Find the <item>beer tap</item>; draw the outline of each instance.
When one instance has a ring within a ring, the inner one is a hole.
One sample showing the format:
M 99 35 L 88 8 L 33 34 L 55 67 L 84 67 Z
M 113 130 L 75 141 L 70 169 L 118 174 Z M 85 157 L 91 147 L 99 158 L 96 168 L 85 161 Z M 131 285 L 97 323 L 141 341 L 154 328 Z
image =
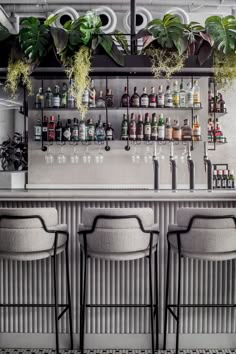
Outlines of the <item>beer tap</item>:
M 159 179 L 160 181 L 159 174 L 159 163 L 157 155 L 157 144 L 158 143 L 154 142 L 153 149 L 153 159 L 154 175 L 154 190 L 159 190 Z
M 193 192 L 195 188 L 195 168 L 194 161 L 192 159 L 191 152 L 191 148 L 190 143 L 187 143 L 187 161 L 189 173 L 189 190 Z
M 172 141 L 170 144 L 170 154 L 169 158 L 171 171 L 172 177 L 172 191 L 175 192 L 176 192 L 177 188 L 177 179 L 176 172 L 177 168 L 176 161 L 174 157 L 174 146 Z
M 205 141 L 204 143 L 204 158 L 205 172 L 207 169 L 207 188 L 209 192 L 213 190 L 213 181 L 212 168 L 212 164 L 208 157 L 207 147 L 207 143 Z

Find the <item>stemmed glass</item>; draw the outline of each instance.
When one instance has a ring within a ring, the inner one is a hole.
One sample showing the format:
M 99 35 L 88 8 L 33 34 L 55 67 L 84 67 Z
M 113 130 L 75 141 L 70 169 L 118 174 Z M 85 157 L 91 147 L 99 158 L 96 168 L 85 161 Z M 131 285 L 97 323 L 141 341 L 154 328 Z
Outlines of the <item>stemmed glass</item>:
M 181 163 L 184 163 L 186 161 L 187 157 L 187 145 L 184 145 L 184 149 L 183 152 L 182 152 L 180 157 Z
M 63 146 L 60 147 L 60 152 L 57 157 L 57 160 L 58 164 L 65 164 L 66 162 L 66 157 L 63 151 Z
M 140 161 L 140 156 L 137 151 L 137 145 L 135 145 L 133 154 L 131 155 L 132 163 L 139 163 Z
M 159 151 L 157 153 L 157 155 L 156 155 L 158 159 L 163 160 L 165 159 L 165 156 L 163 152 L 162 151 L 162 146 L 160 146 Z
M 98 164 L 102 164 L 104 160 L 104 156 L 101 150 L 102 146 L 103 145 L 99 144 L 99 149 L 97 155 L 95 155 L 95 162 Z
M 70 156 L 70 160 L 71 164 L 78 164 L 79 162 L 79 153 L 78 155 L 76 147 L 74 147 L 73 152 Z
M 148 164 L 152 163 L 153 159 L 153 156 L 151 152 L 150 151 L 150 145 L 148 145 L 147 144 L 146 149 L 144 157 L 144 161 L 147 165 Z
M 53 164 L 54 162 L 54 155 L 51 151 L 50 145 L 49 147 L 48 145 L 47 152 L 45 155 L 45 158 L 46 164 Z
M 90 164 L 91 162 L 91 155 L 89 151 L 89 146 L 87 145 L 83 155 L 82 158 L 83 163 L 86 164 Z

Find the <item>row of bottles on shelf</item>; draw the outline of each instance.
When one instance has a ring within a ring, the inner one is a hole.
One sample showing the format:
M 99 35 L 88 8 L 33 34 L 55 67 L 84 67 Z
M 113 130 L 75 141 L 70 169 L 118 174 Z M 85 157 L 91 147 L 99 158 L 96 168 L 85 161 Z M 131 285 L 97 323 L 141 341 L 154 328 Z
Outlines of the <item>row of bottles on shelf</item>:
M 214 123 L 214 119 L 210 118 L 208 120 L 208 143 L 215 143 L 213 142 L 222 143 L 226 143 L 227 141 L 225 136 L 224 135 L 218 120 L 218 118 L 217 117 Z
M 130 96 L 126 85 L 125 89 L 120 101 L 120 107 L 147 108 L 201 108 L 200 88 L 196 79 L 193 86 L 190 81 L 185 90 L 183 80 L 182 80 L 179 88 L 179 82 L 175 80 L 172 88 L 168 84 L 165 93 L 161 84 L 156 95 L 155 91 L 155 87 L 152 87 L 149 95 L 145 86 L 143 92 L 140 96 L 137 91 L 137 87 L 134 87 L 133 95 Z M 35 105 L 36 109 L 51 108 L 63 108 L 74 109 L 76 101 L 73 92 L 73 80 L 70 80 L 69 88 L 64 82 L 61 89 L 59 85 L 55 85 L 53 93 L 49 86 L 44 94 L 42 87 L 40 87 L 35 99 Z M 97 108 L 114 107 L 114 96 L 110 88 L 107 89 L 105 97 L 102 90 L 99 91 L 99 95 L 97 97 L 97 92 L 94 85 L 94 80 L 91 80 L 91 86 L 85 90 L 82 99 L 84 105 L 91 108 Z
M 163 114 L 159 114 L 159 120 L 154 112 L 151 119 L 149 113 L 146 112 L 144 122 L 141 114 L 138 115 L 138 119 L 136 122 L 136 117 L 134 113 L 132 113 L 129 121 L 127 114 L 123 115 L 121 126 L 120 140 L 143 141 L 169 141 L 173 140 L 178 141 L 201 141 L 201 129 L 198 116 L 194 116 L 192 128 L 190 125 L 188 119 L 184 119 L 184 125 L 181 127 L 178 119 L 175 119 L 172 125 L 170 116 L 164 120 Z M 42 122 L 38 119 L 34 127 L 34 141 L 71 141 L 75 142 L 82 141 L 95 141 L 114 140 L 114 130 L 111 124 L 102 122 L 101 115 L 99 115 L 98 123 L 94 124 L 91 118 L 86 121 L 83 119 L 74 118 L 74 120 L 68 119 L 65 125 L 63 124 L 58 114 L 58 119 L 56 124 L 55 118 L 52 114 L 49 119 L 45 115 Z
M 223 98 L 223 95 L 217 90 L 215 95 L 214 92 L 211 87 L 208 92 L 208 109 L 209 113 L 226 113 L 227 111 L 225 102 Z
M 222 169 L 216 170 L 216 168 L 213 172 L 213 189 L 228 189 L 235 188 L 235 187 L 234 178 L 235 180 L 234 174 L 234 170 L 220 170 Z

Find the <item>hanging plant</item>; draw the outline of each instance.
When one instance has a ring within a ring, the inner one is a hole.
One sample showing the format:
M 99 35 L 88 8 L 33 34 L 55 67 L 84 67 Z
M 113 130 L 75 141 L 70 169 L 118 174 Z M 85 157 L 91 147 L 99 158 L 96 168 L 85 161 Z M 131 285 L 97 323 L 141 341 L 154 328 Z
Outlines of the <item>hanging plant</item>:
M 7 72 L 7 76 L 5 84 L 5 88 L 13 98 L 15 97 L 20 83 L 21 83 L 25 86 L 27 90 L 29 95 L 32 95 L 33 91 L 32 86 L 32 82 L 30 77 L 31 69 L 30 64 L 26 62 L 26 61 L 22 59 L 14 60 L 10 59 L 8 65 Z
M 214 66 L 214 75 L 216 82 L 226 87 L 230 86 L 236 78 L 236 18 L 233 16 L 227 16 L 223 17 L 215 16 L 211 16 L 206 19 L 205 23 L 206 29 L 209 34 L 212 38 L 214 42 L 214 50 L 213 54 Z

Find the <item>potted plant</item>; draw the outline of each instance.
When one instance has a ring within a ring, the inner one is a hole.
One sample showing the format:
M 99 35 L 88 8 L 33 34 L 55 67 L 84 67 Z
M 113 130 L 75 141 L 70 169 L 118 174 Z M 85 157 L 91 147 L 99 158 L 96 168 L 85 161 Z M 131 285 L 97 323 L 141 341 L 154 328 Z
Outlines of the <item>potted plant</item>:
M 18 133 L 14 133 L 13 138 L 10 137 L 0 145 L 0 155 L 2 171 L 0 173 L 0 189 L 6 189 L 10 188 L 15 189 L 21 188 L 21 189 L 25 188 L 26 180 L 26 175 L 28 163 L 28 157 L 27 144 L 23 143 L 22 135 Z

